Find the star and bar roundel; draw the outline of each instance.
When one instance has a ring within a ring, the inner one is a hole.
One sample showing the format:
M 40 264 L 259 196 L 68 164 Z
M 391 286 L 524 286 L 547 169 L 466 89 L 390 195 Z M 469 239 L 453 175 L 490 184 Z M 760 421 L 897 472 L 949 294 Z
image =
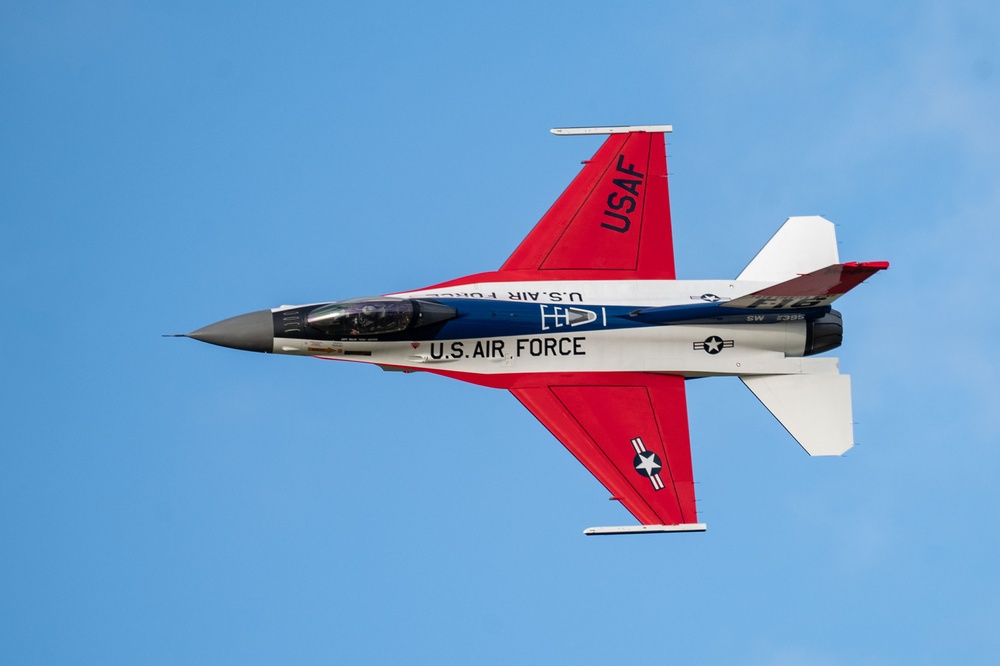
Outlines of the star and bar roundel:
M 715 334 L 707 338 L 703 341 L 693 342 L 693 350 L 702 350 L 712 355 L 720 353 L 725 348 L 730 348 L 734 347 L 734 340 L 725 340 Z
M 641 436 L 631 439 L 631 443 L 636 452 L 633 462 L 634 469 L 641 475 L 647 477 L 651 480 L 654 490 L 663 490 L 664 484 L 660 477 L 659 472 L 663 465 L 656 453 L 646 449 L 642 441 Z

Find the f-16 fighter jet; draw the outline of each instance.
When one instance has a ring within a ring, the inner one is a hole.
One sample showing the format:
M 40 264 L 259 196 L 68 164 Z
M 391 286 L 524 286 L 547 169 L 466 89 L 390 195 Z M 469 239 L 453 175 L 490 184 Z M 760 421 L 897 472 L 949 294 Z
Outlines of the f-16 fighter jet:
M 676 280 L 673 250 L 664 135 L 670 125 L 642 126 L 555 129 L 556 135 L 607 134 L 608 138 L 536 226 L 497 271 L 471 275 L 421 289 L 377 297 L 274 308 L 233 317 L 189 333 L 185 337 L 242 350 L 368 363 L 390 370 L 428 372 L 510 392 L 623 504 L 640 525 L 587 528 L 586 534 L 703 531 L 696 508 L 685 391 L 686 379 L 737 375 L 811 456 L 839 456 L 853 446 L 850 380 L 834 358 L 817 356 L 842 344 L 842 318 L 832 302 L 876 272 L 888 268 L 888 262 L 841 263 L 833 224 L 820 216 L 790 217 L 735 280 Z

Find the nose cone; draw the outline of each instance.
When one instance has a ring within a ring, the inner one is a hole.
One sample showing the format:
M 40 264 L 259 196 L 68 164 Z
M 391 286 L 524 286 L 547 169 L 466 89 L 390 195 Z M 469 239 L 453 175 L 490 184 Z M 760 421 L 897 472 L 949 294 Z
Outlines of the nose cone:
M 270 310 L 263 310 L 230 318 L 207 326 L 190 333 L 186 337 L 212 344 L 242 350 L 269 353 L 273 352 L 274 336 L 272 314 Z

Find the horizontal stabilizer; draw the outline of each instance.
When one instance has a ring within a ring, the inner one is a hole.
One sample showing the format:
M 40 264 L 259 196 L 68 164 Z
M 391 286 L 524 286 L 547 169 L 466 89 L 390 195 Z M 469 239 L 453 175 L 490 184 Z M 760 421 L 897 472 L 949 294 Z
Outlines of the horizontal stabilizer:
M 840 262 L 834 224 L 821 216 L 798 216 L 789 218 L 741 273 L 736 280 L 768 282 L 781 282 Z
M 861 283 L 875 273 L 889 267 L 888 262 L 868 262 L 862 263 L 853 262 L 842 264 L 835 264 L 732 300 L 721 304 L 721 307 L 745 309 L 803 309 L 820 307 L 829 305 L 838 298 Z
M 833 373 L 814 374 L 741 376 L 741 380 L 811 456 L 840 456 L 853 446 L 853 425 L 850 380 L 850 376 Z
M 589 528 L 584 531 L 584 535 L 603 535 L 626 534 L 656 533 L 677 532 L 701 532 L 706 531 L 707 527 L 704 523 L 688 523 L 690 524 L 666 525 L 642 525 L 595 527 Z

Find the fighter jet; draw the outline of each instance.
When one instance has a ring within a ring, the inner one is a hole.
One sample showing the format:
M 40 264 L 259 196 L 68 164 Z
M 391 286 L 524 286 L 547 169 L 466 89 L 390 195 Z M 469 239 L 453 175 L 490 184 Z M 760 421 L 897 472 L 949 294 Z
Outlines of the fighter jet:
M 887 262 L 841 263 L 833 224 L 820 216 L 790 217 L 735 280 L 677 280 L 675 273 L 664 137 L 669 125 L 553 129 L 556 135 L 609 135 L 603 144 L 499 270 L 466 276 L 424 288 L 374 297 L 273 308 L 229 318 L 184 336 L 234 349 L 367 363 L 392 371 L 428 372 L 510 392 L 597 478 L 640 524 L 589 528 L 585 534 L 705 531 L 697 516 L 685 387 L 687 379 L 737 375 L 810 456 L 839 456 L 853 446 L 850 377 L 839 372 L 838 358 L 818 355 L 841 346 L 844 323 L 833 302 L 873 274 L 889 267 Z

